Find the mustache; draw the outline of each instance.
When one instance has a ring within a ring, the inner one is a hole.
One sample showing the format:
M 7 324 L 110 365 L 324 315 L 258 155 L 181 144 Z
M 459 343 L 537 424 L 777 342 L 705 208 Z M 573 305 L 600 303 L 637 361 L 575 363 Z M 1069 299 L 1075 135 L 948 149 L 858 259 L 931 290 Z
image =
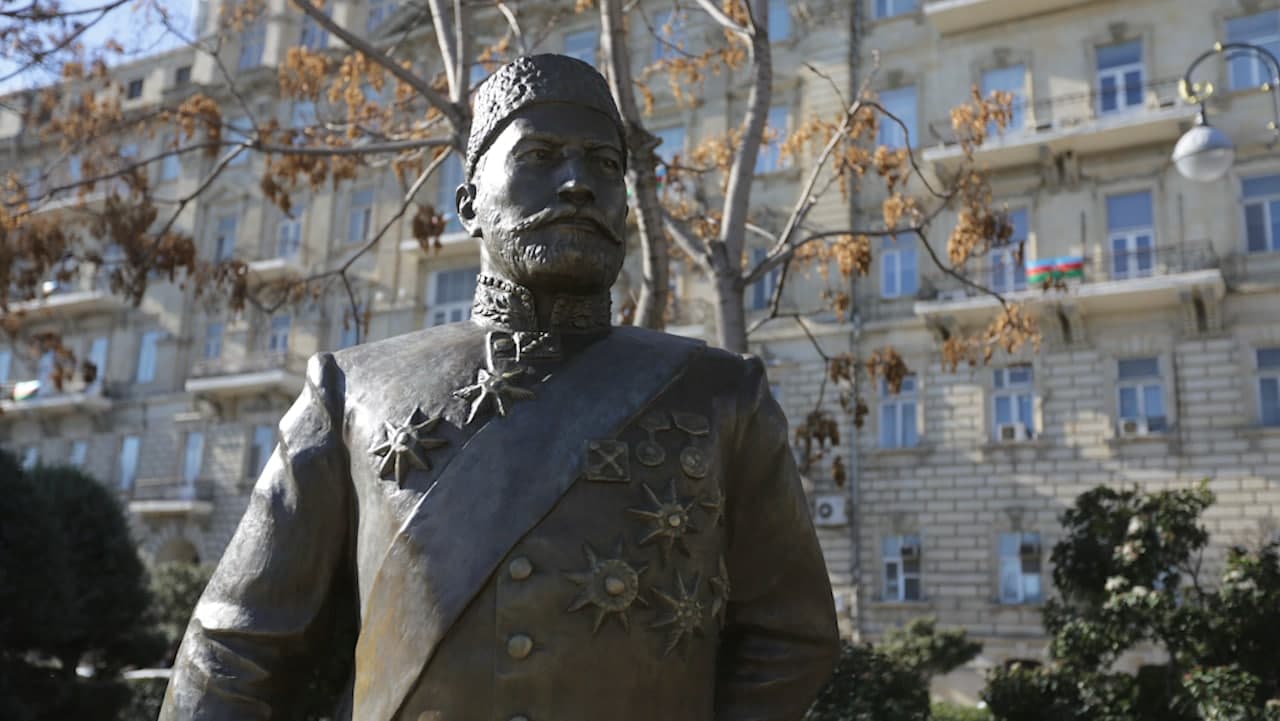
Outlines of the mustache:
M 599 211 L 593 208 L 583 208 L 570 205 L 560 205 L 541 210 L 513 224 L 509 230 L 513 234 L 517 234 L 527 232 L 552 225 L 567 220 L 586 221 L 593 225 L 601 234 L 616 244 L 623 245 L 623 240 L 615 231 Z

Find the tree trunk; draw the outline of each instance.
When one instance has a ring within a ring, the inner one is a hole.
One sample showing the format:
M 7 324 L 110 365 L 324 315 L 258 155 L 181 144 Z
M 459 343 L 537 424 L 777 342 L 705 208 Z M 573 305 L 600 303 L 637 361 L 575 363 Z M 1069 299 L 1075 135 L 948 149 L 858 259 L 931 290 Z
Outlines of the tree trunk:
M 746 316 L 744 306 L 742 275 L 737 265 L 730 265 L 726 268 L 718 268 L 715 274 L 714 293 L 715 297 L 717 345 L 727 350 L 740 353 L 747 353 Z
M 656 329 L 664 328 L 669 288 L 669 258 L 668 243 L 663 227 L 656 175 L 657 159 L 655 152 L 657 140 L 643 125 L 634 94 L 626 32 L 620 0 L 602 0 L 600 4 L 602 28 L 601 45 L 605 60 L 606 76 L 625 123 L 630 160 L 627 179 L 637 213 L 636 222 L 642 253 L 642 282 L 634 321 L 636 325 Z

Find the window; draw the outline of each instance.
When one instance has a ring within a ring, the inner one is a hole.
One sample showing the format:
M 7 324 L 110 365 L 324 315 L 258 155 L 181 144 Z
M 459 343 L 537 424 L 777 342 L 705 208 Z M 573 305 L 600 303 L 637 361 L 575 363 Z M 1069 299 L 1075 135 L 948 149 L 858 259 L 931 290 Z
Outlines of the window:
M 109 339 L 104 336 L 95 338 L 91 343 L 86 358 L 87 362 L 93 366 L 93 379 L 85 390 L 94 391 L 101 388 L 105 376 Z
M 369 0 L 367 17 L 366 22 L 366 32 L 371 33 L 380 25 L 393 14 L 397 7 L 397 3 L 392 0 Z
M 172 136 L 168 136 L 164 139 L 158 151 L 165 154 L 160 161 L 159 181 L 169 181 L 177 179 L 181 173 L 181 159 L 177 152 L 177 147 Z
M 1096 47 L 1095 52 L 1097 70 L 1098 114 L 1119 112 L 1142 105 L 1144 76 L 1141 40 Z
M 186 434 L 183 458 L 183 472 L 182 479 L 189 487 L 198 479 L 201 469 L 204 443 L 203 434 L 197 431 L 193 431 Z
M 791 12 L 788 0 L 769 0 L 767 12 L 768 32 L 769 39 L 774 42 L 787 40 L 791 34 Z
M 365 189 L 354 192 L 351 197 L 351 204 L 348 217 L 347 238 L 347 243 L 358 243 L 367 240 L 372 222 L 373 202 L 374 194 L 372 189 Z
M 918 601 L 922 599 L 921 588 L 921 543 L 919 535 L 903 535 L 887 536 L 882 539 L 883 580 L 884 584 L 883 601 Z
M 68 158 L 67 165 L 67 178 L 70 183 L 79 183 L 82 179 L 82 165 L 80 155 L 73 155 Z
M 219 321 L 206 323 L 205 329 L 202 358 L 206 360 L 216 360 L 221 356 L 224 328 L 224 323 Z
M 214 256 L 215 263 L 230 260 L 236 244 L 237 227 L 238 221 L 236 215 L 224 215 L 217 219 L 216 226 Z
M 671 10 L 654 13 L 652 24 L 654 39 L 652 58 L 656 61 L 677 57 L 684 47 L 685 39 L 685 17 L 683 13 Z
M 247 459 L 246 470 L 246 476 L 256 478 L 262 473 L 275 445 L 275 427 L 263 424 L 254 426 Z
M 988 70 L 982 74 L 982 94 L 984 98 L 995 92 L 1004 92 L 1012 94 L 1011 117 L 1005 129 L 1007 133 L 1022 130 L 1025 126 L 1025 112 L 1026 102 L 1025 93 L 1026 71 L 1024 65 L 1019 64 L 1002 68 Z M 993 122 L 988 129 L 988 134 L 995 135 L 997 128 Z
M 461 269 L 435 272 L 430 275 L 430 285 L 431 291 L 428 296 L 431 300 L 429 307 L 428 325 L 433 326 L 465 320 L 469 318 L 479 269 L 475 267 Z
M 917 5 L 916 0 L 874 0 L 874 16 L 878 19 L 887 18 L 912 12 L 916 9 Z
M 257 17 L 240 35 L 240 46 L 237 65 L 239 70 L 247 70 L 261 65 L 264 52 L 266 29 L 265 17 Z
M 1226 21 L 1226 41 L 1231 43 L 1240 42 L 1262 46 L 1280 58 L 1280 10 L 1271 10 Z M 1229 89 L 1236 90 L 1256 88 L 1265 83 L 1273 81 L 1272 72 L 1265 62 L 1251 54 L 1235 54 L 1227 53 L 1229 81 Z
M 138 78 L 129 81 L 126 87 L 126 99 L 137 99 L 142 97 L 144 84 L 144 79 Z
M 1040 534 L 1035 532 L 1027 533 L 1000 533 L 999 547 L 1000 602 L 1010 604 L 1039 602 L 1041 598 L 1041 582 L 1040 575 L 1041 559 Z
M 39 464 L 39 450 L 38 446 L 33 445 L 27 446 L 23 449 L 20 462 L 21 468 L 25 471 L 31 471 Z
M 324 49 L 328 44 L 328 32 L 309 15 L 304 13 L 301 20 L 301 27 L 299 39 L 299 46 L 310 49 Z M 328 18 L 331 11 L 327 2 L 320 6 L 321 13 Z
M 68 455 L 68 464 L 74 467 L 82 468 L 86 461 L 88 446 L 88 440 L 76 440 L 71 443 Z
M 174 79 L 175 86 L 183 86 L 189 83 L 191 78 L 191 72 L 192 68 L 189 64 L 176 69 Z
M 882 116 L 878 119 L 879 123 L 876 143 L 892 148 L 907 147 L 909 142 L 914 146 L 917 138 L 917 103 L 916 90 L 913 85 L 880 92 L 879 103 L 887 111 L 901 120 L 905 130 L 890 118 Z
M 1167 430 L 1167 419 L 1165 413 L 1161 379 L 1158 358 L 1151 357 L 1147 358 L 1123 359 L 1118 362 L 1118 417 L 1123 432 L 1126 428 L 1126 423 L 1145 423 L 1148 430 L 1154 432 L 1161 432 Z
M 1280 174 L 1243 179 L 1242 186 L 1244 200 L 1245 230 L 1247 251 L 1251 253 L 1259 252 L 1280 251 Z
M 140 339 L 136 374 L 135 379 L 137 383 L 148 383 L 155 380 L 157 364 L 157 347 L 161 331 L 148 331 L 143 333 Z
M 757 157 L 755 167 L 755 174 L 761 174 L 775 172 L 787 166 L 781 156 L 781 146 L 788 134 L 789 115 L 788 108 L 784 106 L 774 106 L 769 109 L 767 116 L 766 138 L 768 142 L 761 144 Z M 772 138 L 768 139 L 771 132 Z
M 39 382 L 39 390 L 42 394 L 53 393 L 55 390 L 52 386 L 52 378 L 55 367 L 55 357 L 53 351 L 45 351 L 40 357 L 37 363 L 37 379 Z
M 881 297 L 886 298 L 911 297 L 916 294 L 918 285 L 917 276 L 917 259 L 916 250 L 911 241 L 886 239 L 880 251 L 881 275 Z
M 594 66 L 597 61 L 598 31 L 593 28 L 579 31 L 567 33 L 565 37 L 564 54 L 576 58 Z
M 7 383 L 8 381 L 12 363 L 12 353 L 8 350 L 0 350 L 0 384 Z
M 651 131 L 660 141 L 654 152 L 661 162 L 669 165 L 675 164 L 678 156 L 682 156 L 684 151 L 685 131 L 684 126 L 674 126 Z M 660 164 L 655 170 L 659 184 L 665 187 L 665 182 L 668 170 Z
M 1113 279 L 1124 279 L 1150 276 L 1153 270 L 1154 240 L 1152 198 L 1149 191 L 1107 196 L 1106 200 L 1108 240 L 1111 256 L 1110 270 Z
M 290 314 L 277 314 L 271 318 L 267 340 L 267 351 L 273 353 L 287 353 L 291 318 Z
M 224 140 L 237 143 L 249 140 L 255 131 L 252 120 L 246 116 L 237 116 L 228 122 L 224 134 Z M 248 162 L 250 154 L 246 151 L 242 151 L 227 165 L 242 165 Z
M 1033 416 L 1033 369 L 1028 364 L 993 370 L 993 435 L 996 441 L 1019 440 L 1027 440 L 1035 434 L 1035 426 Z
M 359 341 L 361 326 L 365 315 L 363 304 L 357 304 L 353 314 L 349 305 L 344 313 L 339 335 L 338 348 L 346 348 L 356 345 Z
M 277 234 L 276 253 L 279 258 L 295 258 L 299 252 L 301 245 L 303 222 L 307 208 L 303 203 L 290 202 L 290 213 L 282 218 L 277 227 Z
M 879 446 L 886 449 L 915 447 L 918 442 L 917 413 L 917 383 L 915 375 L 908 375 L 903 380 L 898 393 L 894 395 L 883 378 L 879 379 Z
M 463 183 L 463 170 L 462 161 L 458 154 L 452 152 L 449 157 L 439 169 L 440 178 L 437 193 L 437 206 L 446 222 L 444 233 L 462 233 L 464 229 L 457 215 L 457 206 L 456 195 L 458 187 Z
M 764 310 L 768 308 L 780 276 L 780 268 L 773 268 L 765 276 L 751 285 L 750 290 L 750 305 L 749 310 Z M 754 268 L 764 261 L 767 256 L 767 249 L 754 247 L 751 251 L 751 268 Z
M 295 129 L 303 129 L 317 125 L 317 118 L 315 104 L 313 101 L 303 100 L 293 102 L 291 107 L 290 120 L 291 127 Z
M 1020 208 L 1009 211 L 1009 220 L 1012 230 L 1008 246 L 991 250 L 990 289 L 1000 293 L 1025 290 L 1027 281 L 1025 264 L 1021 258 L 1029 233 L 1028 209 Z
M 1280 426 L 1280 347 L 1257 349 L 1256 354 L 1258 377 L 1260 423 L 1265 426 Z
M 36 166 L 31 166 L 26 168 L 23 174 L 22 182 L 26 192 L 26 196 L 29 201 L 33 201 L 41 196 L 43 192 L 42 171 L 40 167 Z
M 137 473 L 140 440 L 138 436 L 130 435 L 122 439 L 118 461 L 118 481 L 122 490 L 128 490 L 132 489 Z

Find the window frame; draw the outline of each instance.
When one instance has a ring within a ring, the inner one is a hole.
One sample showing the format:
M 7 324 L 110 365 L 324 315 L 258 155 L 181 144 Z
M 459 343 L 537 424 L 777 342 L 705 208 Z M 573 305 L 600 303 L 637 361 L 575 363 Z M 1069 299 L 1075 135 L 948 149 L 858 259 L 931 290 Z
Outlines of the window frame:
M 83 439 L 73 439 L 68 449 L 68 465 L 78 468 L 83 468 L 87 460 L 89 440 Z
M 997 601 L 1002 605 L 1021 605 L 1042 603 L 1044 599 L 1044 544 L 1042 535 L 1038 532 L 1009 531 L 1000 533 L 997 539 Z M 1019 580 L 1016 594 L 1006 594 L 1006 571 L 1011 562 L 1017 562 Z M 1014 555 L 1005 555 L 1005 538 L 1017 536 L 1018 553 Z M 1036 551 L 1034 557 L 1024 551 L 1033 536 Z M 1027 594 L 1028 578 L 1034 578 L 1035 594 Z M 1027 562 L 1034 558 L 1035 570 L 1027 570 Z
M 225 322 L 220 320 L 206 321 L 202 346 L 202 360 L 213 361 L 221 358 L 225 331 Z
M 1223 36 L 1226 42 L 1242 42 L 1265 47 L 1280 56 L 1280 9 L 1272 8 L 1257 12 L 1225 19 L 1223 26 Z M 1263 84 L 1273 80 L 1269 67 L 1262 59 L 1248 55 L 1226 58 L 1227 72 L 1227 90 L 1234 91 L 1255 90 Z M 1255 18 L 1267 14 L 1275 14 L 1275 32 L 1268 34 L 1241 36 L 1231 36 L 1231 23 L 1251 18 Z M 1252 76 L 1249 83 L 1238 82 L 1237 71 L 1237 61 L 1249 68 Z
M 1280 187 L 1274 193 L 1260 193 L 1246 196 L 1245 186 L 1251 181 L 1260 181 L 1270 178 L 1274 178 L 1280 181 L 1280 173 L 1269 173 L 1241 178 L 1241 211 L 1242 235 L 1244 242 L 1246 255 L 1280 252 L 1280 233 L 1275 232 L 1276 220 L 1272 218 L 1272 203 L 1280 207 Z M 1254 249 L 1250 243 L 1248 213 L 1251 205 L 1257 205 L 1262 211 L 1263 230 L 1262 247 Z
M 876 144 L 892 149 L 904 147 L 914 148 L 918 147 L 919 137 L 919 92 L 916 84 L 907 84 L 879 91 L 878 98 L 881 105 L 900 119 L 906 127 L 905 136 L 902 128 L 886 118 L 882 118 L 877 129 Z M 909 90 L 911 101 L 910 118 L 903 117 L 906 113 L 895 104 L 904 97 Z
M 913 13 L 918 9 L 919 3 L 915 0 L 872 0 L 872 17 L 876 20 L 882 20 L 901 16 Z
M 1106 213 L 1106 247 L 1110 260 L 1107 267 L 1108 277 L 1113 280 L 1126 280 L 1153 276 L 1155 271 L 1157 251 L 1156 214 L 1154 194 L 1149 190 L 1137 190 L 1137 191 L 1107 194 L 1104 199 L 1104 206 L 1114 198 L 1122 198 L 1128 196 L 1145 196 L 1150 222 L 1146 225 L 1122 225 L 1114 224 L 1109 209 Z M 1145 237 L 1148 241 L 1148 245 L 1144 250 L 1139 241 Z M 1146 269 L 1140 267 L 1144 257 L 1146 261 Z M 1122 258 L 1124 262 L 1124 270 L 1118 267 Z M 1123 247 L 1117 250 L 1118 243 Z
M 886 241 L 882 246 L 878 256 L 881 264 L 880 285 L 880 298 L 887 299 L 912 298 L 919 292 L 918 250 L 910 241 L 900 240 L 898 241 Z M 909 276 L 904 272 L 902 260 L 909 257 L 913 271 Z M 889 293 L 889 285 L 885 280 L 890 277 L 894 278 L 893 293 Z M 912 283 L 909 290 L 903 288 L 903 280 L 909 277 Z M 893 270 L 888 269 L 892 258 Z
M 448 301 L 438 301 L 442 288 L 441 279 L 452 274 L 460 277 L 464 274 L 469 274 L 478 279 L 479 269 L 478 265 L 432 271 L 429 275 L 427 285 L 426 326 L 430 327 L 469 320 L 474 299 L 474 280 L 472 295 L 465 300 L 460 298 Z
M 232 212 L 216 216 L 214 226 L 214 262 L 221 262 L 230 259 L 233 255 L 238 241 L 239 219 L 237 215 Z
M 879 397 L 877 407 L 877 448 L 884 450 L 906 449 L 918 447 L 920 441 L 919 424 L 920 420 L 919 385 L 918 377 L 915 373 L 905 376 L 898 394 L 891 393 L 884 378 L 879 378 Z M 886 429 L 885 422 L 886 410 L 893 414 L 895 434 L 891 442 L 886 443 Z M 907 406 L 910 406 L 910 419 L 908 424 L 905 412 Z
M 316 51 L 324 50 L 329 44 L 329 32 L 309 15 L 303 12 L 299 28 L 298 46 L 309 50 Z M 331 17 L 332 11 L 330 4 L 327 0 L 321 4 L 319 10 L 326 18 Z
M 1027 277 L 1025 260 L 1026 246 L 1030 233 L 1030 216 L 1028 208 L 1020 207 L 1009 211 L 1010 223 L 1014 231 L 1006 247 L 994 248 L 989 252 L 988 279 L 991 289 L 1001 293 L 1025 291 L 1027 287 Z M 1019 214 L 1024 218 L 1021 229 L 1016 219 Z M 1018 262 L 1017 255 L 1020 247 L 1024 261 Z
M 285 259 L 292 259 L 297 258 L 301 251 L 304 232 L 304 225 L 307 207 L 304 202 L 291 201 L 289 213 L 281 213 L 281 217 L 276 226 L 275 249 L 275 257 Z
M 1022 62 L 984 69 L 980 79 L 980 84 L 982 97 L 987 98 L 992 91 L 1010 92 L 1013 96 L 1010 121 L 1004 130 L 1004 134 L 1013 134 L 1026 129 L 1027 117 L 1025 112 L 1027 105 L 1026 98 L 1027 64 Z M 988 81 L 996 73 L 1010 73 L 1015 69 L 1019 69 L 1020 81 L 1015 88 L 994 87 L 996 84 Z M 988 128 L 988 134 L 994 136 L 997 129 L 995 123 L 991 123 Z
M 133 100 L 142 98 L 145 88 L 145 78 L 136 78 L 130 79 L 126 85 L 125 92 L 125 100 Z
M 139 338 L 137 361 L 134 379 L 137 384 L 155 383 L 158 368 L 158 361 L 159 343 L 163 332 L 156 330 L 143 331 Z
M 888 602 L 909 603 L 920 602 L 924 600 L 922 577 L 922 541 L 919 533 L 882 536 L 881 543 L 880 576 L 881 586 L 881 600 Z M 907 571 L 907 557 L 903 553 L 903 549 L 914 548 L 914 571 Z M 896 576 L 896 590 L 890 591 L 890 571 L 892 567 Z M 907 590 L 908 581 L 915 581 L 916 592 L 912 598 Z
M 362 188 L 351 193 L 348 209 L 345 241 L 349 246 L 367 241 L 373 225 L 373 211 L 376 200 L 376 194 L 372 188 Z M 358 219 L 363 231 L 358 234 L 353 232 Z M 361 213 L 361 217 L 357 218 L 357 213 Z
M 181 459 L 181 479 L 184 486 L 188 490 L 192 489 L 199 478 L 203 469 L 204 453 L 204 435 L 202 431 L 194 430 L 185 434 Z
M 1162 368 L 1159 355 L 1117 359 L 1116 365 L 1116 417 L 1118 427 L 1126 421 L 1133 420 L 1140 420 L 1147 423 L 1149 432 L 1160 433 L 1169 431 L 1170 421 L 1168 413 L 1168 404 L 1164 394 Z M 1122 365 L 1127 362 L 1148 360 L 1155 362 L 1155 370 L 1153 374 L 1145 375 L 1132 375 L 1125 377 L 1121 369 Z M 1147 392 L 1153 385 L 1159 397 L 1162 415 L 1151 416 L 1147 407 Z M 1138 416 L 1124 416 L 1122 398 L 1125 391 L 1134 391 Z M 1152 419 L 1159 419 L 1159 424 L 1152 424 Z
M 1280 428 L 1280 361 L 1273 366 L 1268 362 L 1265 366 L 1262 359 L 1264 353 L 1273 352 L 1280 356 L 1280 345 L 1255 348 L 1253 356 L 1256 381 L 1255 385 L 1257 406 L 1258 410 L 1257 417 L 1260 426 L 1270 428 Z M 1275 418 L 1268 419 L 1264 402 L 1264 394 L 1263 387 L 1265 381 L 1270 381 L 1275 386 L 1276 404 Z
M 1036 401 L 1035 370 L 1031 364 L 1012 364 L 1004 367 L 992 369 L 991 412 L 991 436 L 994 442 L 1001 442 L 999 430 L 1004 423 L 1025 424 L 1030 440 L 1038 437 L 1035 408 Z M 1010 403 L 1011 421 L 1000 421 L 999 407 L 1001 399 L 1008 399 Z M 1027 370 L 1027 377 L 1025 381 L 1020 380 L 1016 381 L 1010 377 L 1012 370 Z M 1026 400 L 1025 406 L 1021 401 L 1025 396 Z
M 292 328 L 292 316 L 288 313 L 277 313 L 269 317 L 267 324 L 266 345 L 265 349 L 268 354 L 287 354 L 289 350 L 289 338 Z
M 1094 46 L 1094 54 L 1096 113 L 1099 116 L 1120 114 L 1143 108 L 1145 104 L 1145 85 L 1147 77 L 1144 57 L 1145 47 L 1142 38 L 1113 42 Z M 1102 68 L 1098 56 L 1101 49 L 1131 44 L 1136 44 L 1138 48 L 1138 61 Z M 1114 81 L 1116 106 L 1109 110 L 1104 108 L 1103 83 L 1108 78 Z M 1138 72 L 1138 99 L 1131 103 L 1128 96 L 1129 86 L 1126 76 L 1135 70 Z
M 781 104 L 775 104 L 768 109 L 766 121 L 766 128 L 775 131 L 775 136 L 769 142 L 762 142 L 758 150 L 757 156 L 753 170 L 754 175 L 766 175 L 783 171 L 791 167 L 791 160 L 782 158 L 781 145 L 788 136 L 791 123 L 791 115 L 789 106 Z
M 141 437 L 135 434 L 129 434 L 122 437 L 116 464 L 117 482 L 120 489 L 126 491 L 132 490 L 137 480 Z
M 685 48 L 687 15 L 682 11 L 673 8 L 659 11 L 654 14 L 652 22 L 653 34 L 653 42 L 650 57 L 651 62 L 658 62 L 669 59 L 679 57 L 680 50 Z M 670 25 L 670 33 L 663 32 Z
M 784 42 L 791 39 L 794 24 L 789 2 L 785 0 L 768 0 L 767 11 L 767 29 L 770 42 Z M 782 32 L 777 32 L 778 26 L 782 27 Z
M 266 28 L 265 18 L 260 16 L 254 19 L 239 36 L 240 43 L 237 55 L 237 69 L 241 71 L 249 70 L 262 66 L 265 52 Z
M 761 311 L 767 309 L 780 277 L 780 268 L 774 268 L 754 283 L 747 290 L 751 293 L 748 305 L 748 311 Z M 767 248 L 750 248 L 750 255 L 751 261 L 749 269 L 757 267 L 768 255 Z
M 277 443 L 275 426 L 268 424 L 256 424 L 250 429 L 246 455 L 245 478 L 255 479 L 259 477 L 269 461 Z M 266 444 L 259 443 L 266 437 Z

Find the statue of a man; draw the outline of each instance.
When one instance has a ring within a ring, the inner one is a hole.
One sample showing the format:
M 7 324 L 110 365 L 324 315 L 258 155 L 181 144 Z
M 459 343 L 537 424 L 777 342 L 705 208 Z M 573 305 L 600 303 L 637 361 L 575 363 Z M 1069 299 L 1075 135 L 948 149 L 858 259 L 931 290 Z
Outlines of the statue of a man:
M 298 706 L 297 674 L 333 649 L 322 633 L 335 587 L 351 586 L 358 596 L 358 636 L 350 687 L 335 717 L 363 721 L 712 721 L 799 719 L 832 668 L 838 645 L 831 590 L 788 443 L 785 419 L 770 393 L 761 362 L 663 333 L 610 325 L 609 290 L 625 259 L 626 154 L 621 120 L 602 76 L 585 63 L 558 54 L 521 57 L 499 70 L 477 93 L 463 185 L 457 190 L 458 217 L 484 250 L 472 319 L 312 358 L 301 396 L 280 423 L 281 441 L 253 491 L 249 508 L 197 607 L 177 659 L 160 719 L 236 721 L 285 718 Z

